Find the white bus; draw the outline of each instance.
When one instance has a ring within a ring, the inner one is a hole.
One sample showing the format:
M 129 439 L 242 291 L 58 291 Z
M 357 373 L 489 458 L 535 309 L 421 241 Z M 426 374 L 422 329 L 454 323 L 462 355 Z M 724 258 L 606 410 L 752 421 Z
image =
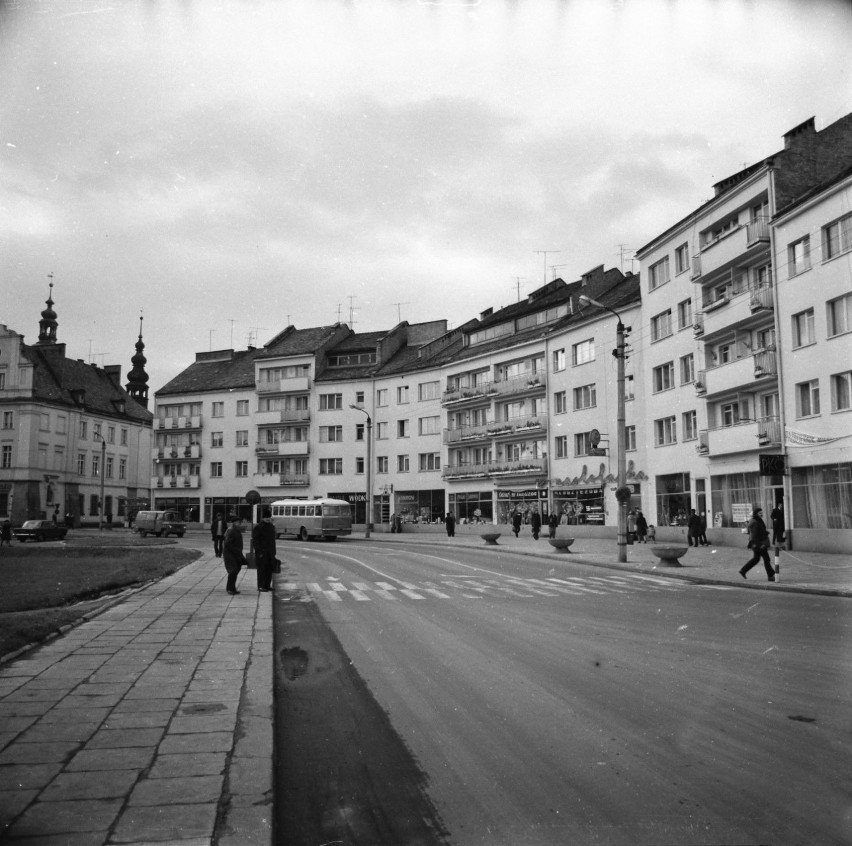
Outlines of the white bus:
M 339 536 L 352 534 L 352 513 L 349 503 L 342 500 L 324 498 L 312 500 L 289 499 L 276 501 L 271 504 L 272 514 L 272 521 L 275 527 L 277 537 L 296 537 L 302 540 L 318 537 L 334 539 Z

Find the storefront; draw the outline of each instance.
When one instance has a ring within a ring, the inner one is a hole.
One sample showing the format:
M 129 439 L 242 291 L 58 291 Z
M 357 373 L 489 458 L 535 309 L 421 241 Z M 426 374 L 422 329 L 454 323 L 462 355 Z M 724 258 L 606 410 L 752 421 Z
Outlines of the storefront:
M 393 513 L 404 523 L 436 523 L 442 521 L 445 510 L 445 492 L 442 488 L 412 491 L 396 491 L 393 495 Z
M 535 488 L 531 489 L 511 490 L 500 490 L 496 492 L 498 507 L 498 524 L 511 524 L 512 516 L 516 511 L 521 514 L 523 524 L 528 524 L 531 513 L 536 510 L 545 522 L 548 514 L 548 498 L 546 489 Z
M 566 523 L 570 525 L 603 525 L 605 521 L 604 492 L 601 484 L 592 486 L 579 486 L 553 490 L 552 494 L 555 512 L 559 515 L 560 523 Z
M 791 473 L 793 508 L 793 524 L 796 528 L 809 529 L 852 529 L 852 463 L 844 462 L 828 465 L 792 468 Z
M 332 492 L 328 494 L 329 498 L 342 500 L 349 503 L 352 514 L 353 524 L 364 525 L 366 522 L 366 492 L 357 492 L 353 493 L 347 492 Z
M 244 497 L 204 497 L 204 521 L 209 523 L 216 514 L 222 514 L 226 519 L 231 514 L 236 514 L 240 519 L 251 521 L 253 514 L 253 506 L 247 503 Z M 155 508 L 159 509 L 167 507 L 159 503 L 166 501 L 155 497 Z
M 656 525 L 661 527 L 670 526 L 685 526 L 692 505 L 692 501 L 689 472 L 656 476 Z
M 154 505 L 155 510 L 164 510 L 177 511 L 185 522 L 198 522 L 200 519 L 200 497 L 169 497 L 155 496 Z
M 455 515 L 457 523 L 493 523 L 493 503 L 491 491 L 475 491 L 473 492 L 453 493 L 449 494 L 449 511 Z

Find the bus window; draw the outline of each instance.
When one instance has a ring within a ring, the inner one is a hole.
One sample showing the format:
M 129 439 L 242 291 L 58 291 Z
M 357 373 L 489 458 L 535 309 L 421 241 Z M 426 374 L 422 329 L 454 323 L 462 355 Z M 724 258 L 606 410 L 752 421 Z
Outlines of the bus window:
M 306 514 L 306 507 L 304 506 L 298 506 L 298 516 L 302 517 L 307 515 Z
M 314 505 L 315 511 L 315 515 L 319 517 L 323 516 L 323 506 L 321 505 L 316 505 L 315 507 Z

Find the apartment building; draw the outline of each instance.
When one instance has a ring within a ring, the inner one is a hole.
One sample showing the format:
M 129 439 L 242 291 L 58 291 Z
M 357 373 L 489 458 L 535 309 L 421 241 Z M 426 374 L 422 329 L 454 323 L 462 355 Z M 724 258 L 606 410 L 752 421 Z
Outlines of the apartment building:
M 783 324 L 786 330 L 788 294 L 779 302 L 779 273 L 786 280 L 789 262 L 800 268 L 806 260 L 807 245 L 802 239 L 786 246 L 781 265 L 772 247 L 774 215 L 852 162 L 852 114 L 817 133 L 812 119 L 786 133 L 784 149 L 715 185 L 715 196 L 637 252 L 642 266 L 643 332 L 647 350 L 642 389 L 649 401 L 652 444 L 649 459 L 654 468 L 651 484 L 654 520 L 662 527 L 682 526 L 691 508 L 695 508 L 717 532 L 738 534 L 757 502 L 769 513 L 776 504 L 790 501 L 790 478 L 782 461 L 789 438 L 784 426 L 783 405 L 792 386 L 785 371 L 791 350 L 778 347 Z
M 39 323 L 40 331 L 36 345 L 25 344 L 24 336 L 0 324 L 0 517 L 18 524 L 28 519 L 68 519 L 73 525 L 90 524 L 123 519 L 128 512 L 148 504 L 153 415 L 148 410 L 144 350 L 140 332 L 127 389 L 121 386 L 121 365 L 98 366 L 66 357 L 66 345 L 58 341 L 58 316 L 53 307 L 52 289 Z

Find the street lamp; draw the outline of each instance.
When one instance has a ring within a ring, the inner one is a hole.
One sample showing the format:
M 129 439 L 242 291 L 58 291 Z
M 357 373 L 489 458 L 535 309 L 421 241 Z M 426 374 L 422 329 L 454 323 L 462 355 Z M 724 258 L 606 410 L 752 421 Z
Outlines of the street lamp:
M 609 312 L 617 318 L 617 346 L 612 352 L 617 361 L 617 478 L 616 498 L 617 502 L 617 562 L 624 563 L 627 559 L 627 535 L 626 531 L 627 519 L 627 506 L 629 499 L 629 492 L 626 488 L 626 458 L 625 397 L 624 391 L 625 375 L 625 327 L 619 313 L 598 301 L 581 294 L 578 298 L 580 302 L 596 306 Z
M 99 524 L 99 531 L 103 531 L 104 516 L 105 472 L 105 460 L 106 442 L 102 434 L 93 430 L 93 435 L 101 440 L 100 484 Z
M 365 538 L 370 538 L 371 514 L 371 498 L 372 476 L 371 453 L 372 427 L 372 420 L 370 414 L 363 408 L 357 405 L 350 404 L 350 408 L 357 410 L 365 414 L 367 419 L 366 428 L 366 439 L 367 443 L 366 456 L 366 519 Z

